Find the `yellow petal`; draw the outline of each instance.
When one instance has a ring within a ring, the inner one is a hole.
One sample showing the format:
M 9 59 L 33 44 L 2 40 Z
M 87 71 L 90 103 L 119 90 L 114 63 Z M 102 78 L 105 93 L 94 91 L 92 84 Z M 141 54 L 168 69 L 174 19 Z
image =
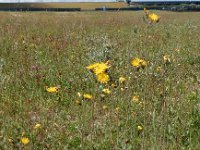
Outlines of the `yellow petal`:
M 25 137 L 22 137 L 21 139 L 21 143 L 25 145 L 29 143 L 29 139 Z

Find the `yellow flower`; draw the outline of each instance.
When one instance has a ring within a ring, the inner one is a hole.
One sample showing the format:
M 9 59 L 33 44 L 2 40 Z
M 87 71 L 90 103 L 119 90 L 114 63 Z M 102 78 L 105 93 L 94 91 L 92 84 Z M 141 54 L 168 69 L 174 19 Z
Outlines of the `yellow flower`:
M 133 96 L 132 101 L 138 103 L 139 101 L 139 96 Z
M 119 80 L 120 83 L 124 83 L 126 80 L 126 78 L 124 77 L 120 77 Z
M 154 13 L 150 13 L 152 14 L 148 14 L 148 17 L 151 22 L 158 22 L 160 18 L 159 16 Z
M 106 72 L 107 69 L 111 67 L 106 64 L 108 63 L 96 63 L 91 65 L 90 65 L 86 67 L 88 69 L 92 71 L 92 73 L 93 71 L 95 75 L 101 74 Z
M 25 145 L 29 143 L 29 139 L 25 137 L 22 137 L 21 139 L 21 143 Z
M 48 87 L 50 88 L 46 88 L 47 92 L 52 93 L 57 93 L 58 91 L 58 87 Z
M 110 80 L 109 75 L 108 75 L 105 73 L 101 73 L 97 75 L 97 80 L 101 83 L 106 83 Z
M 109 61 L 105 62 L 107 63 L 97 63 L 87 66 L 86 68 L 90 70 L 97 76 L 97 80 L 101 83 L 107 83 L 110 79 L 108 74 L 106 74 L 107 69 L 110 68 L 109 63 Z
M 89 94 L 83 94 L 83 96 L 85 99 L 89 99 L 89 100 L 93 99 L 93 96 Z
M 103 89 L 102 92 L 104 92 L 106 94 L 110 94 L 112 92 L 108 89 Z
M 137 127 L 138 131 L 142 131 L 143 129 L 143 127 L 139 125 Z
M 141 67 L 144 68 L 147 66 L 147 62 L 144 60 L 140 60 Z
M 145 60 L 137 58 L 136 58 L 131 61 L 131 62 L 133 66 L 133 67 L 138 68 L 143 67 L 141 68 L 145 68 L 147 66 L 147 62 Z
M 140 64 L 140 59 L 138 58 L 136 58 L 131 61 L 133 62 L 131 62 L 134 67 L 138 68 Z
M 41 128 L 41 124 L 37 123 L 34 127 L 36 129 Z
M 167 54 L 163 56 L 164 63 L 170 63 L 171 62 L 170 55 L 167 55 Z

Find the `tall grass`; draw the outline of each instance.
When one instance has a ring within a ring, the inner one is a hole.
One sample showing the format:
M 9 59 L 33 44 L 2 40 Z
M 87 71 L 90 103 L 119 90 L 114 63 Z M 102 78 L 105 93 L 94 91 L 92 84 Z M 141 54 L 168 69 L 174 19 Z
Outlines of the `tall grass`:
M 51 13 L 0 13 L 0 115 L 0 149 L 119 149 L 190 149 L 195 150 L 199 149 L 200 125 L 200 98 L 199 94 L 200 74 L 200 28 L 199 13 L 183 13 L 161 12 L 155 12 L 161 16 L 161 21 L 156 24 L 149 25 L 143 20 L 144 12 L 119 12 Z M 107 72 L 111 78 L 108 84 L 102 84 L 97 81 L 95 76 L 85 67 L 93 63 L 107 61 L 112 65 Z M 137 70 L 130 63 L 136 57 L 143 59 L 148 62 L 146 68 Z M 48 93 L 46 87 L 55 87 L 59 87 L 58 93 Z M 92 100 L 85 99 L 80 95 L 87 93 L 93 96 Z M 107 87 L 112 92 L 108 95 L 101 91 Z M 163 57 L 168 54 L 171 62 L 164 62 Z M 122 76 L 127 79 L 123 84 L 117 80 Z M 24 145 L 21 140 L 24 136 L 30 141 Z M 132 101 L 134 95 L 139 97 L 137 102 Z M 41 124 L 40 128 L 35 128 L 35 124 Z

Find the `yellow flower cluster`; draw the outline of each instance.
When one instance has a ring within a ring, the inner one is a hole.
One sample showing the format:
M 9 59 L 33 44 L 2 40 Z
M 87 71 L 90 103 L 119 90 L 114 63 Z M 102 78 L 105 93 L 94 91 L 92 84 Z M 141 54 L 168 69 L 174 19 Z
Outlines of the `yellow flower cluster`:
M 138 69 L 143 68 L 145 68 L 147 66 L 147 62 L 145 60 L 138 58 L 134 58 L 131 62 L 133 66 L 134 67 Z
M 107 69 L 108 69 L 111 67 L 107 64 L 109 63 L 95 63 L 93 64 L 92 64 L 86 67 L 88 69 L 93 72 L 96 76 L 98 81 L 101 83 L 107 83 L 110 79 L 108 74 L 106 73 Z
M 93 96 L 89 94 L 83 94 L 83 98 L 90 100 L 93 99 Z
M 93 64 L 86 67 L 86 68 L 92 71 L 92 73 L 93 71 L 95 75 L 97 75 L 105 72 L 109 67 L 106 63 L 95 63 Z
M 154 13 L 149 13 L 149 11 L 145 8 L 144 7 L 144 11 L 148 20 L 152 23 L 153 22 L 159 22 L 160 18 L 161 17 L 156 14 Z
M 149 20 L 152 22 L 158 22 L 160 18 L 159 16 L 154 13 L 152 13 L 148 15 Z

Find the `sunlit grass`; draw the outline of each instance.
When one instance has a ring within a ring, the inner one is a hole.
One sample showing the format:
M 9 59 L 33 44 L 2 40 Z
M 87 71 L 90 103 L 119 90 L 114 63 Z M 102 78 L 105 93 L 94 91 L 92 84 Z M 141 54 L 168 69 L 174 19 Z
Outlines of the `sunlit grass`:
M 110 149 L 199 149 L 200 125 L 200 98 L 199 94 L 200 70 L 200 37 L 199 32 L 200 28 L 199 13 L 176 13 L 155 11 L 161 18 L 159 22 L 149 24 L 144 18 L 146 14 L 142 12 L 111 12 L 59 13 L 0 13 L 0 102 L 0 149 Z M 98 70 L 109 76 L 109 81 L 102 83 L 97 80 Z M 108 67 L 90 70 L 86 67 L 95 63 L 107 63 Z

